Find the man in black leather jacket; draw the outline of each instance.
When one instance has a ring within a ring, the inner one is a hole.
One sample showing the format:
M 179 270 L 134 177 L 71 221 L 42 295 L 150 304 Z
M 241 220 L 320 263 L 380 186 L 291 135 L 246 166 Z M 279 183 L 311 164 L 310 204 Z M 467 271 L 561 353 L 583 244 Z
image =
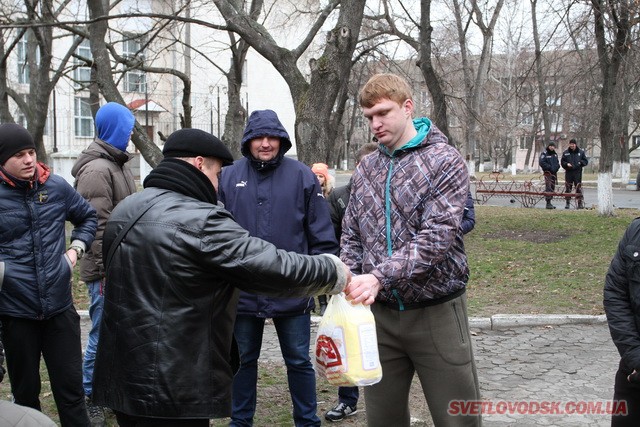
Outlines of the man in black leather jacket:
M 621 357 L 619 368 L 615 376 L 614 395 L 614 401 L 626 401 L 626 415 L 613 413 L 611 426 L 615 427 L 640 425 L 640 251 L 640 218 L 636 218 L 629 226 L 619 244 L 617 252 L 612 260 L 605 280 L 604 295 L 604 306 L 611 335 Z
M 276 296 L 305 296 L 337 293 L 343 290 L 350 276 L 346 267 L 333 255 L 306 256 L 280 250 L 271 244 L 249 235 L 217 201 L 218 176 L 223 165 L 231 164 L 233 159 L 226 147 L 213 135 L 194 129 L 183 129 L 172 133 L 162 150 L 166 158 L 144 180 L 144 190 L 125 199 L 114 210 L 105 228 L 103 253 L 105 257 L 106 281 L 105 302 L 94 375 L 93 398 L 96 404 L 112 408 L 121 427 L 134 426 L 153 418 L 154 426 L 208 426 L 210 418 L 228 417 L 231 413 L 232 355 L 232 334 L 239 289 Z

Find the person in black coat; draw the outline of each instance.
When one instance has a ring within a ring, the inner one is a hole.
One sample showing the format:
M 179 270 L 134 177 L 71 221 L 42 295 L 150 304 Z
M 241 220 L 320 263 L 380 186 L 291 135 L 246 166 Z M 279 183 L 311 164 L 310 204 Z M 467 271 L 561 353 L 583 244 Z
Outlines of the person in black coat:
M 577 146 L 577 141 L 571 138 L 568 149 L 564 151 L 561 160 L 561 166 L 566 170 L 565 181 L 565 193 L 571 193 L 573 187 L 575 186 L 576 196 L 578 203 L 578 209 L 584 209 L 584 198 L 582 194 L 582 169 L 588 164 L 588 160 L 584 151 Z M 570 198 L 566 198 L 566 204 L 565 209 L 570 209 Z
M 70 283 L 74 266 L 94 240 L 97 220 L 94 208 L 60 176 L 53 174 L 47 165 L 37 160 L 36 147 L 33 138 L 27 130 L 18 124 L 5 123 L 0 125 L 0 240 L 0 315 L 2 322 L 0 330 L 5 350 L 7 366 L 14 403 L 41 410 L 40 394 L 42 381 L 40 374 L 41 359 L 45 362 L 61 425 L 78 427 L 90 425 L 82 385 L 82 354 L 80 334 L 80 319 L 74 306 Z M 73 224 L 69 247 L 65 231 L 68 221 Z
M 555 142 L 549 141 L 545 150 L 540 154 L 539 161 L 539 165 L 544 173 L 545 183 L 545 193 L 552 193 L 555 191 L 555 187 L 557 180 L 557 173 L 560 167 L 560 165 L 556 151 L 556 147 Z M 550 194 L 545 196 L 546 204 L 546 209 L 555 209 L 555 206 L 551 202 L 554 195 Z
M 92 397 L 95 404 L 113 409 L 121 427 L 152 424 L 157 427 L 209 426 L 209 419 L 228 417 L 232 412 L 232 384 L 238 353 L 232 339 L 239 290 L 280 297 L 299 297 L 342 292 L 350 274 L 336 256 L 329 254 L 310 256 L 284 251 L 265 241 L 249 235 L 217 200 L 218 177 L 222 166 L 233 161 L 231 154 L 218 138 L 199 129 L 180 129 L 168 137 L 163 149 L 164 158 L 143 181 L 144 190 L 128 197 L 117 205 L 110 216 L 105 229 L 103 250 L 106 279 L 104 307 L 94 373 Z
M 612 339 L 617 348 L 621 358 L 618 370 L 615 377 L 614 392 L 614 401 L 626 401 L 626 415 L 613 413 L 611 426 L 615 427 L 640 425 L 640 218 L 636 218 L 630 225 L 619 243 L 617 251 L 611 263 L 605 279 L 604 296 L 604 307 Z

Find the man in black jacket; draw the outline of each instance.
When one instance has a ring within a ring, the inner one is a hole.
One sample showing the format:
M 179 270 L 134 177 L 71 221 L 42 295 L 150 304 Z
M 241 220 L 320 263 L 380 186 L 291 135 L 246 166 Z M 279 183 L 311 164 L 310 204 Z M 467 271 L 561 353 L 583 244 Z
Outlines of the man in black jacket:
M 614 401 L 626 402 L 626 414 L 613 414 L 611 426 L 615 427 L 640 425 L 640 307 L 638 303 L 640 299 L 640 230 L 640 218 L 632 222 L 619 243 L 617 252 L 612 260 L 605 280 L 604 295 L 604 307 L 611 335 L 621 357 L 618 370 L 615 377 L 614 392 Z
M 32 136 L 21 125 L 7 123 L 0 125 L 0 222 L 0 309 L 1 330 L 14 403 L 40 410 L 41 377 L 40 373 L 41 359 L 45 361 L 61 425 L 77 427 L 90 426 L 82 386 L 82 355 L 79 317 L 74 307 L 70 283 L 74 266 L 94 239 L 96 228 L 96 211 L 62 177 L 52 173 L 47 165 L 37 161 L 36 148 Z M 65 233 L 67 220 L 74 225 L 71 235 L 71 244 L 68 248 Z
M 546 150 L 541 153 L 539 160 L 539 165 L 544 173 L 545 183 L 545 193 L 553 193 L 555 190 L 555 185 L 557 181 L 557 173 L 560 167 L 558 156 L 555 150 L 556 148 L 555 142 L 549 141 Z M 554 195 L 550 194 L 545 196 L 546 204 L 546 209 L 555 209 L 555 206 L 551 202 Z
M 565 181 L 565 193 L 571 193 L 573 186 L 575 186 L 576 192 L 576 196 L 578 204 L 577 209 L 584 209 L 584 199 L 582 193 L 582 169 L 588 164 L 588 160 L 584 151 L 577 146 L 577 141 L 571 138 L 568 149 L 564 151 L 561 160 L 561 165 L 566 170 Z M 570 198 L 566 198 L 566 204 L 565 209 L 570 209 Z
M 113 210 L 105 228 L 103 248 L 106 283 L 104 298 L 104 308 L 94 374 L 93 399 L 94 403 L 114 409 L 120 427 L 137 426 L 153 419 L 153 426 L 208 426 L 210 418 L 228 417 L 231 413 L 231 388 L 237 351 L 231 342 L 239 289 L 249 292 L 292 297 L 340 293 L 350 278 L 348 270 L 334 255 L 307 256 L 280 250 L 271 244 L 249 235 L 217 201 L 218 179 L 222 166 L 232 164 L 232 155 L 217 137 L 197 129 L 180 129 L 168 138 L 163 149 L 165 157 L 144 181 L 144 190 L 126 198 Z

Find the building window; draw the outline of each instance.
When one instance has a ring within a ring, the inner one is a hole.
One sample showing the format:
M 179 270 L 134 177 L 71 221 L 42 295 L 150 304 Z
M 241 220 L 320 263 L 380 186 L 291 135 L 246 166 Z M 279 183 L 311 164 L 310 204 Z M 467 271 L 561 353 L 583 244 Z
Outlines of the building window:
M 123 56 L 129 59 L 135 59 L 141 63 L 144 63 L 145 57 L 143 50 L 143 40 L 142 36 L 131 34 L 125 35 L 123 51 Z M 125 73 L 124 84 L 124 88 L 125 92 L 137 92 L 141 93 L 146 91 L 146 73 L 139 70 L 132 70 Z
M 550 127 L 552 132 L 560 132 L 563 130 L 562 127 L 562 114 L 555 112 L 551 112 L 549 115 L 550 123 Z
M 90 107 L 89 98 L 76 97 L 74 100 L 74 114 L 75 136 L 80 137 L 87 137 L 89 138 L 94 136 L 94 131 L 93 120 Z
M 533 123 L 533 113 L 531 112 L 522 112 L 524 113 L 520 113 L 520 119 L 519 121 L 521 125 L 532 125 Z
M 74 70 L 74 88 L 85 88 L 91 80 L 91 68 L 86 65 L 86 60 L 93 60 L 89 39 L 84 39 L 75 52 L 78 57 L 74 58 L 74 64 L 77 66 Z
M 18 41 L 17 49 L 18 47 L 18 82 L 21 84 L 28 84 L 30 81 L 29 71 L 28 56 L 28 43 L 27 39 L 26 34 Z
M 532 138 L 533 137 L 529 136 L 524 135 L 519 137 L 519 148 L 522 149 L 527 149 L 529 145 Z

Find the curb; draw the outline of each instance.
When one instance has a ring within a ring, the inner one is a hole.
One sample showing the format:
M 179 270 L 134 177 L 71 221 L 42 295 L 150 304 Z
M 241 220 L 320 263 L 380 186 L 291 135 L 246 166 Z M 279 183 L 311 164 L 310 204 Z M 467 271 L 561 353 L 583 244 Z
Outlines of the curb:
M 469 317 L 469 325 L 471 329 L 490 330 L 502 330 L 520 327 L 552 326 L 581 324 L 588 325 L 605 324 L 607 320 L 605 315 L 586 315 L 564 314 L 529 315 L 525 314 L 497 314 L 490 317 Z M 89 321 L 89 314 L 88 310 L 77 310 L 80 316 L 82 321 Z M 311 315 L 311 323 L 316 324 L 320 322 L 322 316 Z
M 547 326 L 555 326 L 571 324 L 584 324 L 589 325 L 602 324 L 607 322 L 606 315 L 586 315 L 564 314 L 530 315 L 522 314 L 497 314 L 487 318 L 469 318 L 470 328 L 482 329 L 499 330 L 510 329 L 516 327 Z
M 586 315 L 564 314 L 532 315 L 520 314 L 497 314 L 490 317 L 469 317 L 469 325 L 471 329 L 492 330 L 503 330 L 518 327 L 547 326 L 555 326 L 571 324 L 585 324 L 589 325 L 602 324 L 607 322 L 605 315 Z M 321 316 L 311 315 L 311 323 L 319 323 Z

